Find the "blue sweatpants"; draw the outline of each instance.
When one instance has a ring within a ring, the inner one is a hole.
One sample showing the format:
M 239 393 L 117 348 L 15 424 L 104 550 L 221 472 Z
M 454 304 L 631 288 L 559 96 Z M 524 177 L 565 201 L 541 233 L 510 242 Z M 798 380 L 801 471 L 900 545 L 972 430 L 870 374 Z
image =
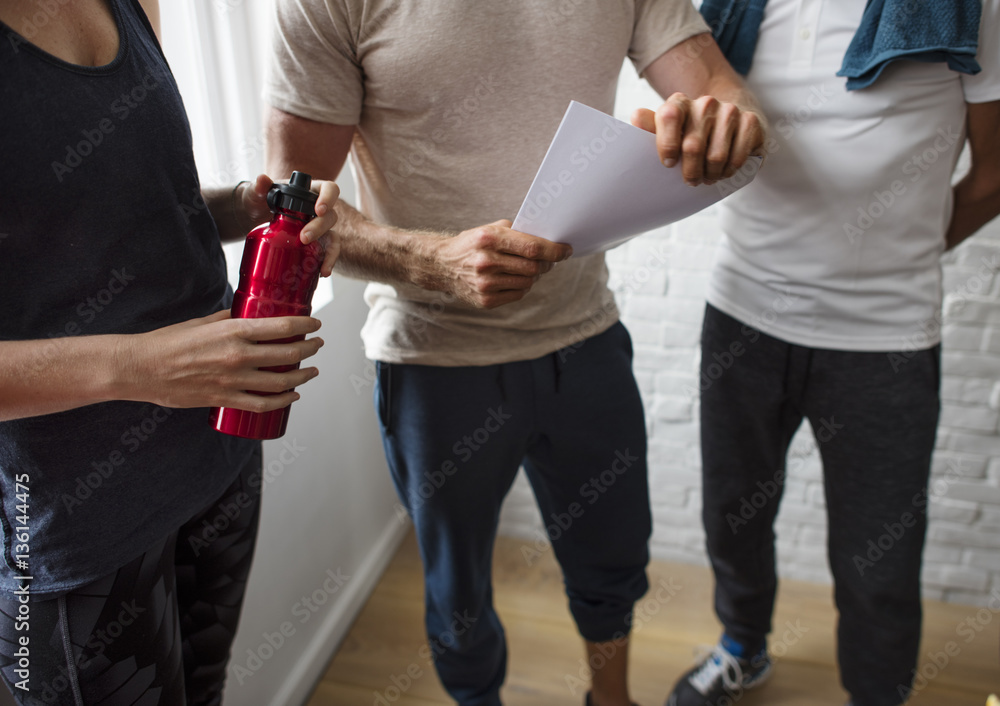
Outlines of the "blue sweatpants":
M 556 556 L 563 570 L 570 610 L 583 638 L 599 643 L 628 634 L 633 603 L 647 591 L 648 538 L 651 532 L 643 407 L 631 368 L 632 350 L 627 330 L 619 322 L 601 334 L 538 359 L 486 366 L 450 367 L 379 363 L 375 397 L 386 453 L 397 491 L 413 520 L 424 566 L 426 597 L 426 627 L 439 678 L 460 706 L 497 706 L 507 657 L 504 633 L 492 602 L 491 561 L 501 505 L 522 463 L 534 492 Z

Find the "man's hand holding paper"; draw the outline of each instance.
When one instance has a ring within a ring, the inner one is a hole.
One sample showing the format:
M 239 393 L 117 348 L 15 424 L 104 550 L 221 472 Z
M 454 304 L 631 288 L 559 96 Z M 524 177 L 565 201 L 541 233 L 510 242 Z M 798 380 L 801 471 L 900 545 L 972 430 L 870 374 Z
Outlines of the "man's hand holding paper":
M 641 129 L 576 102 L 571 102 L 513 224 L 513 229 L 557 242 L 569 243 L 577 256 L 606 250 L 646 231 L 681 220 L 713 204 L 752 181 L 762 159 L 747 156 L 761 137 L 734 128 L 740 120 L 715 121 L 703 109 L 710 100 L 698 100 L 700 116 L 687 113 L 682 140 L 676 141 L 678 121 L 670 116 L 673 109 L 663 109 L 664 119 L 651 125 L 656 131 Z M 675 151 L 680 144 L 681 165 L 667 169 L 663 160 L 671 160 L 671 152 L 657 149 L 663 145 Z M 654 116 L 649 112 L 639 114 L 643 122 Z M 732 175 L 718 182 L 713 177 L 728 173 Z M 698 128 L 691 132 L 688 123 Z
M 666 167 L 673 167 L 680 161 L 685 182 L 692 186 L 701 183 L 710 185 L 719 180 L 731 177 L 745 164 L 750 155 L 759 153 L 763 148 L 765 133 L 762 119 L 757 112 L 742 109 L 733 103 L 723 102 L 709 95 L 693 99 L 682 93 L 674 93 L 654 112 L 647 109 L 638 109 L 632 113 L 631 123 L 635 126 L 655 134 L 658 155 Z

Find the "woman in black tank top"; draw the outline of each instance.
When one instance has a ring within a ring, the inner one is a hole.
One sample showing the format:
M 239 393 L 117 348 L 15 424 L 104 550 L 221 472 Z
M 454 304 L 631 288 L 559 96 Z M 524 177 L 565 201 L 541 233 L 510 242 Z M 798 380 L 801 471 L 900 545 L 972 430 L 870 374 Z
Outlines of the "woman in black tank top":
M 266 176 L 248 186 L 203 193 L 194 164 L 190 131 L 180 96 L 153 29 L 138 0 L 53 0 L 47 4 L 20 0 L 0 5 L 0 304 L 0 526 L 4 535 L 0 572 L 0 675 L 21 704 L 218 703 L 256 535 L 260 479 L 260 445 L 211 431 L 205 407 L 224 405 L 261 411 L 285 406 L 299 396 L 289 390 L 315 376 L 314 367 L 277 375 L 256 368 L 288 362 L 281 347 L 255 344 L 287 334 L 283 319 L 236 321 L 227 318 L 231 299 L 220 240 L 241 238 L 249 224 L 266 220 Z M 309 227 L 320 234 L 333 226 L 337 187 L 325 181 L 318 186 L 326 212 Z M 316 338 L 292 344 L 301 360 L 313 355 L 323 342 Z M 304 317 L 290 320 L 296 334 L 314 333 L 319 321 Z M 278 392 L 272 397 L 248 396 L 246 389 Z M 226 527 L 206 538 L 205 526 Z

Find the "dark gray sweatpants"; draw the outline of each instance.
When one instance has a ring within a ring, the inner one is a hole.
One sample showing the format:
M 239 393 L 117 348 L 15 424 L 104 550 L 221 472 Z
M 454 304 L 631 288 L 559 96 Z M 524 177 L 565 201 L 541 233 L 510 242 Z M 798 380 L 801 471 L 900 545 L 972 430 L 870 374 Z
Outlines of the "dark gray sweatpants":
M 788 446 L 804 417 L 812 425 L 823 465 L 828 521 L 828 556 L 835 583 L 835 602 L 839 611 L 838 654 L 842 681 L 856 706 L 894 706 L 904 701 L 916 664 L 921 630 L 920 573 L 926 526 L 928 477 L 939 413 L 940 347 L 904 353 L 833 351 L 790 344 L 756 330 L 708 305 L 703 325 L 701 375 L 701 431 L 703 466 L 703 518 L 710 557 L 716 580 L 715 609 L 728 634 L 753 650 L 770 631 L 776 588 L 774 521 L 783 490 Z

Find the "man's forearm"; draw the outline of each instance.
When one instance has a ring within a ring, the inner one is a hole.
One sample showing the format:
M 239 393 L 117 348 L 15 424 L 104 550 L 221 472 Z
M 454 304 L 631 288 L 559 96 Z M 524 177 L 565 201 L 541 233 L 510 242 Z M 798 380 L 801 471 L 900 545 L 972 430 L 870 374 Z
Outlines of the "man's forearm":
M 991 102 L 967 104 L 967 136 L 971 158 L 971 166 L 969 172 L 953 189 L 954 198 L 952 216 L 946 235 L 946 247 L 952 248 L 970 236 L 1000 213 L 1000 100 Z
M 341 199 L 336 206 L 338 220 L 334 229 L 340 240 L 340 252 L 335 269 L 339 273 L 353 278 L 390 283 L 404 283 L 415 284 L 426 289 L 441 290 L 446 286 L 435 256 L 435 246 L 448 237 L 437 232 L 404 230 L 372 222 Z
M 550 271 L 555 264 L 571 256 L 572 248 L 564 243 L 557 243 L 511 230 L 511 221 L 503 219 L 454 234 L 431 231 L 403 230 L 371 222 L 349 205 L 339 201 L 336 207 L 338 218 L 335 229 L 339 252 L 336 268 L 348 276 L 390 283 L 409 283 L 427 290 L 446 292 L 477 308 L 493 308 L 517 301 L 525 296 L 539 277 Z
M 670 169 L 679 163 L 685 181 L 690 184 L 711 183 L 731 175 L 742 166 L 750 155 L 764 153 L 767 143 L 767 124 L 763 111 L 753 94 L 727 62 L 709 34 L 689 38 L 664 53 L 644 69 L 643 76 L 665 100 L 655 112 L 641 108 L 632 114 L 633 124 L 655 134 L 658 157 Z
M 954 199 L 952 216 L 946 236 L 946 248 L 951 249 L 972 235 L 987 223 L 1000 214 L 1000 169 L 991 169 L 989 175 L 981 172 L 971 172 L 953 188 Z

